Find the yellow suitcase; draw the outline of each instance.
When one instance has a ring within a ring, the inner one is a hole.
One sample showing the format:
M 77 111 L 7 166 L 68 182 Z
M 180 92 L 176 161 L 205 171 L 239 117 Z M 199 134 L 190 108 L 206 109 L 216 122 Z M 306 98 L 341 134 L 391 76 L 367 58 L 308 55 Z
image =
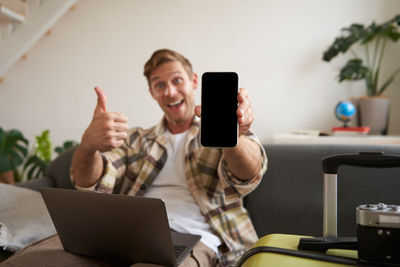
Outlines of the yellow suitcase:
M 277 234 L 270 234 L 259 239 L 252 248 L 243 255 L 237 265 L 237 266 L 248 267 L 269 267 L 267 266 L 276 267 L 304 266 L 313 267 L 354 266 L 358 266 L 357 255 L 357 251 L 353 250 L 333 249 L 328 250 L 326 254 L 304 251 L 298 251 L 298 245 L 301 238 L 310 238 L 307 236 Z

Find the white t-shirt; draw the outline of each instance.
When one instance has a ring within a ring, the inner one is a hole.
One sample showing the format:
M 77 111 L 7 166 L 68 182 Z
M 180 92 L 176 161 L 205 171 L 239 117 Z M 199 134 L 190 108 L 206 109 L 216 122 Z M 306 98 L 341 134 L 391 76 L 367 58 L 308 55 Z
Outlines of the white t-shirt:
M 210 226 L 206 221 L 193 197 L 188 189 L 185 176 L 184 165 L 184 159 L 185 155 L 184 146 L 188 131 L 173 135 L 167 129 L 166 133 L 167 143 L 167 161 L 154 182 L 145 195 L 147 197 L 160 198 L 165 202 L 166 206 L 169 223 L 171 228 L 178 232 L 201 235 L 201 241 L 216 252 L 218 255 L 218 247 L 222 242 L 220 238 L 211 232 Z

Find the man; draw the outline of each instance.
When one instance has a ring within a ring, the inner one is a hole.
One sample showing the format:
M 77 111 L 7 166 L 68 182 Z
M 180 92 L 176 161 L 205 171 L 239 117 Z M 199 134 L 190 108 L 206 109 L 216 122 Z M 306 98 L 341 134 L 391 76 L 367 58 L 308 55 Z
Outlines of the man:
M 195 91 L 198 85 L 198 75 L 193 72 L 190 62 L 181 55 L 171 50 L 163 49 L 155 52 L 145 65 L 144 72 L 149 85 L 149 91 L 164 112 L 164 117 L 158 125 L 149 129 L 133 128 L 127 132 L 127 119 L 123 114 L 106 112 L 106 96 L 100 88 L 95 88 L 98 100 L 92 122 L 83 135 L 81 144 L 74 154 L 71 173 L 73 181 L 78 188 L 85 188 L 110 193 L 117 188 L 119 192 L 124 194 L 162 197 L 166 204 L 171 227 L 177 231 L 185 231 L 202 235 L 201 244 L 205 243 L 211 249 L 210 253 L 213 259 L 218 255 L 222 264 L 227 265 L 233 262 L 256 241 L 257 237 L 246 211 L 243 209 L 241 198 L 257 186 L 266 168 L 266 158 L 262 147 L 249 131 L 254 119 L 252 107 L 245 89 L 241 88 L 238 97 L 239 105 L 237 111 L 239 126 L 239 139 L 236 148 L 210 149 L 202 148 L 199 143 L 199 123 L 195 115 L 201 116 L 201 106 L 195 107 Z M 178 155 L 171 155 L 174 151 Z
M 159 124 L 149 129 L 136 128 L 128 129 L 126 116 L 117 112 L 108 112 L 106 108 L 106 95 L 99 86 L 95 88 L 98 100 L 91 123 L 82 136 L 81 143 L 74 153 L 71 170 L 71 179 L 78 189 L 162 198 L 166 204 L 170 227 L 176 231 L 201 235 L 201 240 L 180 266 L 200 266 L 233 265 L 245 251 L 258 239 L 247 212 L 243 207 L 242 198 L 256 187 L 266 169 L 266 156 L 262 146 L 249 130 L 254 120 L 254 115 L 246 90 L 242 88 L 238 94 L 238 110 L 239 135 L 237 147 L 231 148 L 204 148 L 200 146 L 199 135 L 199 116 L 201 116 L 201 106 L 195 106 L 194 93 L 198 85 L 198 77 L 187 58 L 173 51 L 164 49 L 154 52 L 145 65 L 144 72 L 149 85 L 149 92 L 164 112 L 164 116 Z

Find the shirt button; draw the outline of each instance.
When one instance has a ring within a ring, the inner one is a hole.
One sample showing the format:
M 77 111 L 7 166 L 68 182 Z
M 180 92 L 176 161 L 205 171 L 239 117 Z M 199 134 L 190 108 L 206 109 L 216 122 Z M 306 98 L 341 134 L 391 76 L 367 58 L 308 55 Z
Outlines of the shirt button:
M 146 190 L 146 185 L 144 184 L 142 184 L 140 188 L 142 189 L 140 190 Z

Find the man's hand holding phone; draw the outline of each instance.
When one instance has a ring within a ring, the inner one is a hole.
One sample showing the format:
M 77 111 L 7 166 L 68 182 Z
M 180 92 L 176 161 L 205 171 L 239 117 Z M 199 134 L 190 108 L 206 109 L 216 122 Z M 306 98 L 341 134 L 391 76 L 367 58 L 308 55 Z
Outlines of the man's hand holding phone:
M 254 115 L 252 105 L 250 99 L 248 95 L 247 89 L 243 88 L 240 88 L 237 96 L 238 102 L 238 107 L 236 111 L 237 116 L 238 118 L 239 132 L 239 136 L 246 133 L 251 127 L 251 126 L 254 121 Z M 196 116 L 201 117 L 201 105 L 197 105 L 195 108 L 195 112 Z
M 229 168 L 234 175 L 242 180 L 249 180 L 256 176 L 260 169 L 261 163 L 261 159 L 259 155 L 259 148 L 257 144 L 246 137 L 242 137 L 250 128 L 254 120 L 254 115 L 252 106 L 246 89 L 241 87 L 238 91 L 238 77 L 236 73 L 208 73 L 206 76 L 202 75 L 202 106 L 195 106 L 195 114 L 201 117 L 201 142 L 203 146 L 216 147 L 222 147 L 224 155 Z
M 242 88 L 238 89 L 239 85 L 239 77 L 237 73 L 233 72 L 207 72 L 202 75 L 201 118 L 201 145 L 208 147 L 235 147 L 238 143 L 238 137 L 247 132 L 254 120 L 253 110 L 246 89 Z M 198 115 L 199 111 L 195 109 L 195 113 Z
M 246 133 L 250 128 L 252 124 L 254 121 L 254 115 L 252 106 L 246 89 L 244 88 L 240 88 L 240 90 L 238 94 L 238 107 L 237 112 L 239 127 L 239 136 Z
M 105 152 L 119 147 L 123 145 L 124 141 L 127 137 L 127 133 L 128 127 L 127 123 L 128 119 L 125 115 L 119 112 L 107 112 L 106 105 L 107 100 L 104 91 L 99 87 L 94 87 L 97 95 L 97 103 L 91 123 L 82 136 L 81 145 L 82 148 L 93 152 L 96 151 Z

